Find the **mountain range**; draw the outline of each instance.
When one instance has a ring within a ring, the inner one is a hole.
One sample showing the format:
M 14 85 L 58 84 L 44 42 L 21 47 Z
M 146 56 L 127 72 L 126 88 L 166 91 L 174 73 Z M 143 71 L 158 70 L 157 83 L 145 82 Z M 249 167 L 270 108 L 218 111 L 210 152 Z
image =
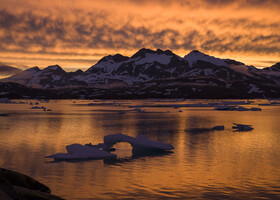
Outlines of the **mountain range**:
M 22 71 L 21 69 L 14 67 L 2 64 L 0 64 L 0 78 L 3 78 L 11 76 L 16 74 Z
M 263 69 L 258 69 L 253 66 L 249 66 L 241 62 L 230 59 L 222 59 L 207 55 L 197 50 L 195 50 L 183 57 L 178 56 L 169 50 L 164 51 L 159 49 L 155 51 L 143 48 L 130 57 L 124 56 L 120 54 L 105 56 L 94 65 L 84 72 L 81 69 L 74 72 L 65 72 L 60 66 L 56 65 L 50 66 L 44 69 L 34 67 L 18 73 L 10 77 L 0 80 L 0 97 L 17 98 L 276 98 L 280 97 L 280 62 L 274 65 Z

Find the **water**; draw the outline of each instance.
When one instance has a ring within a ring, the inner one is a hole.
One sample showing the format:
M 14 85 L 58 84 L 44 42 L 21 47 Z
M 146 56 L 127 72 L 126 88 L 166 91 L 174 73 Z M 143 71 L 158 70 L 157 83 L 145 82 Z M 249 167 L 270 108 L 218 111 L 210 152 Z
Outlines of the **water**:
M 189 101 L 181 102 L 171 101 L 157 102 L 153 100 L 117 101 L 106 101 L 107 105 L 87 106 L 91 101 L 81 100 L 77 101 L 63 100 L 39 104 L 52 109 L 50 112 L 28 109 L 32 106 L 25 104 L 0 104 L 0 113 L 8 113 L 9 115 L 0 117 L 0 167 L 11 169 L 31 176 L 49 186 L 53 193 L 67 199 L 231 199 L 280 199 L 280 131 L 280 106 L 263 106 L 260 112 L 215 111 L 210 108 L 154 108 L 148 107 L 142 108 L 145 112 L 126 112 L 122 114 L 121 110 L 133 110 L 128 106 L 137 105 L 196 103 L 206 101 Z M 101 143 L 106 134 L 123 133 L 131 136 L 144 135 L 150 139 L 172 144 L 175 148 L 174 153 L 133 158 L 130 145 L 122 143 L 116 145 L 119 160 L 113 161 L 94 160 L 79 162 L 53 162 L 43 156 L 66 151 L 65 146 L 74 143 Z M 191 128 L 210 128 L 217 125 L 224 125 L 226 130 L 195 134 L 185 131 Z M 233 122 L 253 125 L 254 130 L 250 132 L 233 132 L 232 127 Z M 258 100 L 255 104 L 264 103 L 264 100 Z M 209 100 L 205 102 L 214 102 L 214 100 Z

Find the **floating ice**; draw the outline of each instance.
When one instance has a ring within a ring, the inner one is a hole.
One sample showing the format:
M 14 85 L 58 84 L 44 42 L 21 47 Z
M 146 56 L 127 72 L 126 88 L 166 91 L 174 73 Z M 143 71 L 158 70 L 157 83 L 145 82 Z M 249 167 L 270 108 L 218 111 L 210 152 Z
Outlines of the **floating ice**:
M 263 111 L 261 110 L 263 109 L 254 107 L 249 110 L 253 111 Z
M 239 107 L 233 106 L 218 106 L 213 109 L 215 110 L 230 111 L 260 111 L 263 109 L 254 107 L 252 108 L 247 108 L 240 106 Z
M 90 159 L 99 159 L 112 158 L 116 157 L 116 155 L 108 152 L 106 151 L 101 150 L 97 148 L 86 146 L 80 145 L 82 144 L 73 144 L 66 146 L 67 153 L 59 153 L 48 156 L 45 157 L 50 158 L 54 158 L 55 161 L 66 160 L 71 160 Z
M 155 152 L 162 152 L 174 149 L 172 145 L 159 142 L 150 140 L 142 136 L 135 138 L 122 134 L 113 134 L 111 135 L 104 136 L 104 143 L 100 143 L 97 145 L 93 145 L 90 143 L 84 146 L 80 144 L 74 144 L 66 146 L 67 152 L 69 153 L 59 153 L 48 156 L 45 158 L 54 158 L 55 161 L 68 160 L 92 159 L 98 159 L 115 158 L 117 155 L 107 152 L 112 150 L 113 145 L 119 142 L 126 142 L 131 144 L 133 154 L 144 155 L 151 154 Z
M 174 149 L 174 147 L 172 145 L 159 142 L 150 140 L 144 137 L 145 136 L 140 136 L 136 138 L 132 137 L 122 134 L 111 134 L 113 135 L 104 136 L 104 145 L 103 149 L 106 150 L 110 150 L 111 147 L 115 144 L 119 142 L 126 142 L 130 144 L 131 144 L 133 153 L 151 153 L 157 151 L 165 151 Z
M 223 110 L 221 111 L 235 110 L 236 108 L 236 106 L 218 106 L 213 109 L 215 110 Z
M 250 109 L 240 106 L 234 109 L 237 111 L 249 111 Z
M 280 102 L 278 102 L 274 101 L 274 102 L 267 103 L 257 104 L 260 106 L 272 106 L 279 105 L 280 103 Z
M 41 106 L 34 106 L 29 109 L 45 109 L 47 108 L 43 106 L 39 107 Z
M 239 124 L 234 123 L 232 124 L 236 125 L 231 128 L 236 129 L 236 131 L 250 131 L 254 129 L 255 128 L 250 127 L 253 125 L 249 125 Z

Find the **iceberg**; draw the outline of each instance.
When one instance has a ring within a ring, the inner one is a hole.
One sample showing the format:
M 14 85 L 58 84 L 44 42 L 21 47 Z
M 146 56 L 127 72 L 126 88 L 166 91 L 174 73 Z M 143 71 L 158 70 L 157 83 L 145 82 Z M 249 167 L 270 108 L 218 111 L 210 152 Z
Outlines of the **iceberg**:
M 56 161 L 74 160 L 87 159 L 99 159 L 114 158 L 117 156 L 114 154 L 110 153 L 106 151 L 101 150 L 97 148 L 86 146 L 84 146 L 80 144 L 73 144 L 66 146 L 67 153 L 59 153 L 48 156 L 45 157 L 48 158 L 52 158 Z
M 34 106 L 29 109 L 45 109 L 47 108 L 43 106 L 39 107 L 41 106 Z
M 234 123 L 232 124 L 236 125 L 231 128 L 236 129 L 236 131 L 250 131 L 254 129 L 255 128 L 250 127 L 253 125 L 249 125 L 239 124 Z
M 133 154 L 144 153 L 150 153 L 162 151 L 166 151 L 174 149 L 174 147 L 170 144 L 163 143 L 147 139 L 145 136 L 139 136 L 136 138 L 125 135 L 120 133 L 121 134 L 115 134 L 104 136 L 104 143 L 103 150 L 109 151 L 113 146 L 114 145 L 119 142 L 125 142 L 129 143 L 132 147 L 132 150 Z
M 254 107 L 250 108 L 246 108 L 241 106 L 235 107 L 237 106 L 218 106 L 214 108 L 214 110 L 225 111 L 260 111 L 263 109 Z
M 254 111 L 262 111 L 262 109 L 260 108 L 253 107 L 249 110 Z
M 214 108 L 214 110 L 225 111 L 230 111 L 228 110 L 232 111 L 236 109 L 236 106 L 218 106 Z
M 74 160 L 93 159 L 98 159 L 115 158 L 118 156 L 109 152 L 115 149 L 112 146 L 119 142 L 126 142 L 132 145 L 132 151 L 134 155 L 146 155 L 161 152 L 166 152 L 175 148 L 172 145 L 159 142 L 150 140 L 144 137 L 145 136 L 140 136 L 136 138 L 132 137 L 122 134 L 113 134 L 111 135 L 104 136 L 104 143 L 100 143 L 97 145 L 92 145 L 91 143 L 83 145 L 79 144 L 73 144 L 66 146 L 67 153 L 59 153 L 48 156 L 45 158 L 52 158 L 56 161 Z

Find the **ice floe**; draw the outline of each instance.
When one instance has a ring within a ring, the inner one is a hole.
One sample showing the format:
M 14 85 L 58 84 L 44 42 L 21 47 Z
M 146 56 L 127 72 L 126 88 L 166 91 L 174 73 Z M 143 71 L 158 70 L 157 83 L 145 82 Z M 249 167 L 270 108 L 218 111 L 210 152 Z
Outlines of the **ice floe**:
M 238 106 L 218 106 L 214 108 L 214 110 L 227 111 L 260 111 L 263 109 L 254 107 L 250 108 L 246 108 L 241 106 L 236 107 Z
M 40 109 L 38 110 L 42 109 L 44 111 L 53 111 L 50 109 L 45 108 L 47 107 L 41 106 L 34 106 L 29 109 Z
M 68 160 L 101 159 L 112 158 L 116 158 L 115 154 L 109 153 L 114 149 L 113 145 L 120 142 L 127 142 L 132 146 L 132 150 L 133 154 L 138 155 L 143 153 L 144 155 L 151 154 L 155 152 L 163 152 L 168 151 L 174 149 L 172 145 L 150 140 L 143 136 L 140 136 L 136 138 L 132 137 L 122 134 L 113 134 L 111 135 L 104 136 L 104 143 L 100 143 L 96 145 L 92 145 L 91 143 L 83 145 L 79 144 L 74 144 L 66 146 L 67 153 L 59 153 L 48 156 L 45 158 L 52 158 L 56 161 Z
M 253 125 L 248 125 L 240 124 L 232 123 L 235 125 L 231 127 L 234 129 L 236 129 L 236 131 L 250 131 L 254 129 L 255 128 L 250 127 Z
M 46 107 L 42 106 L 34 106 L 29 109 L 46 109 Z
M 278 102 L 274 101 L 274 102 L 267 103 L 257 104 L 260 106 L 271 106 L 280 105 L 280 102 Z
M 48 158 L 52 158 L 56 161 L 69 160 L 91 159 L 99 159 L 112 158 L 116 157 L 116 155 L 99 149 L 94 147 L 85 146 L 80 144 L 73 144 L 66 146 L 67 153 L 59 153 L 48 156 L 45 157 Z
M 109 149 L 113 147 L 113 145 L 119 142 L 125 142 L 129 143 L 132 147 L 133 154 L 134 153 L 147 153 L 157 151 L 165 151 L 174 149 L 174 147 L 170 144 L 163 143 L 147 139 L 146 137 L 142 136 L 140 136 L 136 138 L 132 137 L 122 134 L 113 134 L 111 135 L 104 136 L 104 145 L 103 149 L 106 150 L 111 150 Z

